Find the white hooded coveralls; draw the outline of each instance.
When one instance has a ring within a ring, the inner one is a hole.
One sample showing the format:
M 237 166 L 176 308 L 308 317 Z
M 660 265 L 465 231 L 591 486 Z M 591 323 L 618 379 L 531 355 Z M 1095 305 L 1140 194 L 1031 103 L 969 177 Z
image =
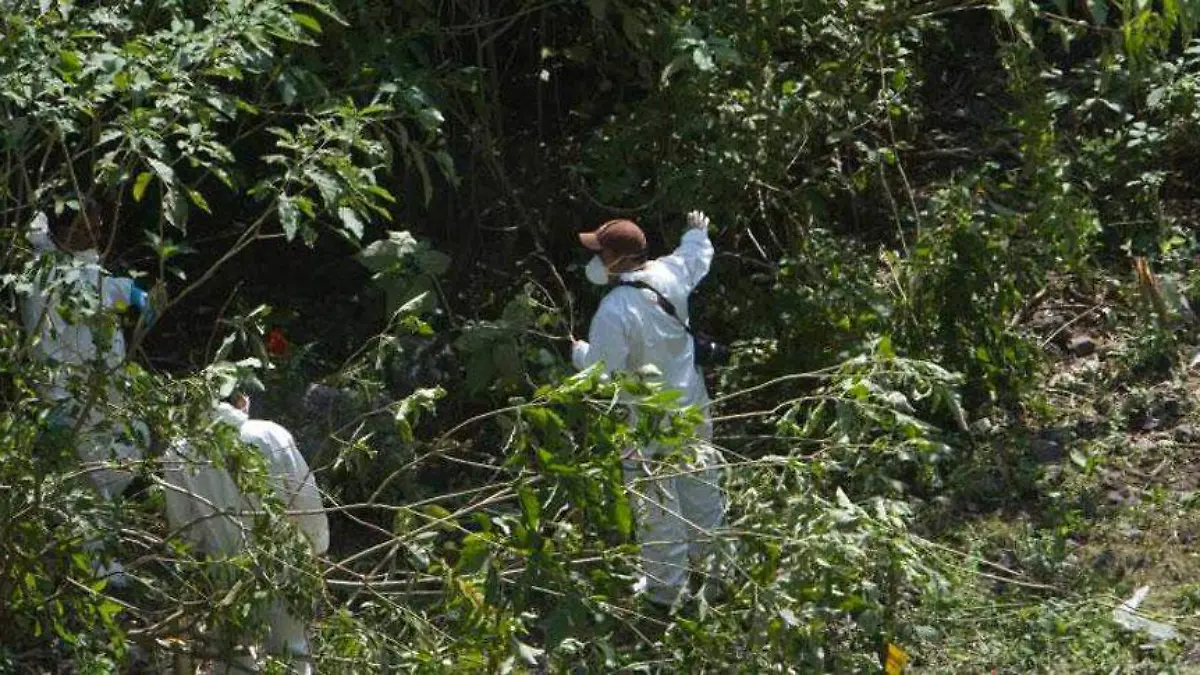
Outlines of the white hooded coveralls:
M 650 364 L 659 369 L 664 386 L 681 391 L 680 406 L 696 405 L 703 411 L 704 421 L 696 430 L 695 459 L 682 465 L 655 467 L 654 457 L 663 449 L 654 446 L 632 450 L 625 463 L 625 478 L 634 503 L 642 549 L 643 577 L 639 584 L 652 600 L 672 605 L 686 588 L 691 564 L 698 564 L 714 551 L 714 530 L 724 522 L 725 500 L 720 485 L 722 457 L 711 444 L 712 429 L 708 394 L 701 374 L 694 362 L 694 341 L 681 322 L 665 312 L 652 291 L 620 285 L 606 294 L 591 322 L 588 342 L 577 342 L 572 355 L 575 367 L 582 369 L 603 361 L 605 371 L 634 371 Z M 673 304 L 680 319 L 689 321 L 688 297 L 708 272 L 715 252 L 705 229 L 688 229 L 673 254 L 648 262 L 642 269 L 620 275 L 621 281 L 642 282 L 662 293 Z
M 99 344 L 91 325 L 69 322 L 59 311 L 64 287 L 69 288 L 69 296 L 97 309 L 106 310 L 122 309 L 129 304 L 134 285 L 133 279 L 110 276 L 100 265 L 100 257 L 96 249 L 72 253 L 72 264 L 39 272 L 22 304 L 22 318 L 27 333 L 35 338 L 33 349 L 37 357 L 47 362 L 79 367 L 99 362 L 110 373 L 126 360 L 126 344 L 120 328 L 113 322 L 111 336 L 106 345 Z M 123 406 L 122 398 L 116 388 L 109 385 L 106 400 L 98 400 L 91 405 L 76 439 L 76 451 L 96 489 L 108 499 L 122 493 L 133 480 L 134 474 L 126 469 L 100 468 L 112 459 L 126 461 L 141 460 L 149 433 L 142 424 L 135 424 L 131 435 L 122 424 L 107 420 L 106 409 Z M 83 403 L 72 400 L 67 387 L 69 373 L 60 371 L 52 383 L 43 388 L 43 395 L 50 400 L 63 402 L 63 412 L 73 425 Z M 36 261 L 61 252 L 49 237 L 47 216 L 40 212 L 32 222 L 27 237 L 33 247 Z M 131 436 L 141 437 L 131 443 Z
M 191 457 L 186 443 L 178 442 L 168 452 L 164 461 L 164 479 L 169 485 L 166 494 L 168 520 L 173 530 L 181 530 L 207 554 L 222 556 L 234 554 L 248 545 L 249 524 L 247 518 L 236 513 L 254 508 L 254 504 L 240 491 L 227 471 L 201 458 Z M 248 414 L 226 403 L 220 403 L 215 412 L 216 419 L 239 430 L 240 440 L 258 449 L 266 460 L 273 489 L 286 508 L 292 521 L 308 539 L 315 555 L 325 554 L 329 544 L 329 530 L 322 499 L 314 478 L 291 433 L 279 424 L 266 420 L 250 419 Z M 277 600 L 268 611 L 269 628 L 266 647 L 271 653 L 301 656 L 309 654 L 306 624 L 289 613 L 283 603 Z

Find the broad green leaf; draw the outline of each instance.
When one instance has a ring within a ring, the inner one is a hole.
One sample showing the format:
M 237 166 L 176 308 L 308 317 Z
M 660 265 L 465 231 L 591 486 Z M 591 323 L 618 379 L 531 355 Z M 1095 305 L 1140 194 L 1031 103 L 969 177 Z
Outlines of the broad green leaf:
M 633 524 L 632 519 L 632 512 L 628 500 L 624 498 L 617 498 L 612 500 L 612 505 L 610 514 L 617 529 L 623 537 L 631 537 Z
M 231 333 L 223 339 L 216 352 L 213 358 L 218 361 L 223 360 L 226 358 L 236 339 L 236 334 Z
M 314 202 L 309 198 L 303 195 L 298 195 L 293 198 L 295 206 L 306 216 L 311 219 L 316 218 L 316 212 Z
M 378 272 L 387 270 L 417 251 L 418 245 L 417 239 L 407 231 L 389 231 L 386 239 L 381 239 L 370 244 L 357 254 L 356 258 L 371 271 Z
M 433 153 L 433 157 L 443 176 L 448 180 L 457 188 L 460 183 L 460 177 L 455 169 L 453 159 L 447 151 L 439 150 Z
M 347 21 L 332 7 L 325 3 L 317 0 L 295 0 L 294 4 L 304 5 L 312 8 L 318 11 L 328 18 L 344 26 L 349 25 Z
M 317 34 L 322 34 L 322 29 L 320 23 L 311 15 L 299 12 L 296 12 L 291 15 L 292 20 L 311 32 Z
M 164 197 L 164 204 L 166 211 L 166 217 L 167 221 L 180 230 L 185 232 L 189 215 L 189 201 L 180 197 L 177 189 L 173 185 L 167 187 Z
M 334 208 L 338 201 L 342 191 L 340 184 L 335 177 L 321 170 L 314 168 L 309 168 L 304 170 L 304 175 L 310 178 L 317 188 L 321 195 L 326 208 Z
M 660 84 L 664 86 L 668 85 L 671 77 L 677 72 L 681 71 L 690 61 L 690 57 L 686 54 L 682 54 L 677 56 L 664 68 L 660 77 Z
M 141 201 L 148 186 L 153 177 L 153 174 L 149 172 L 142 172 L 136 177 L 132 190 L 132 195 L 136 203 Z
M 541 505 L 536 492 L 527 486 L 522 485 L 518 489 L 518 493 L 522 512 L 525 518 L 525 524 L 531 531 L 539 528 L 541 515 Z
M 146 160 L 163 183 L 168 186 L 175 184 L 175 174 L 173 169 L 166 163 L 158 159 L 151 157 Z
M 286 240 L 293 240 L 299 226 L 299 211 L 292 198 L 285 196 L 281 196 L 279 200 L 278 207 L 280 222 L 285 234 Z
M 211 214 L 211 210 L 204 196 L 198 191 L 185 186 L 185 189 L 192 203 L 205 212 Z
M 168 222 L 181 230 L 186 230 L 187 210 L 187 201 L 179 198 L 175 174 L 172 168 L 164 162 L 155 158 L 148 158 L 148 162 L 163 185 L 163 193 L 162 202 L 164 214 Z
M 338 208 L 338 215 L 345 229 L 353 235 L 355 239 L 361 239 L 364 232 L 364 224 L 360 218 L 358 213 L 349 207 L 342 206 Z
M 100 604 L 98 608 L 103 623 L 107 626 L 112 625 L 115 616 L 121 612 L 123 608 L 120 604 L 106 598 Z
M 397 431 L 405 442 L 411 442 L 413 438 L 413 427 L 418 423 L 421 411 L 433 411 L 437 400 L 445 396 L 445 390 L 439 387 L 418 389 L 397 404 L 394 411 L 394 419 Z
M 395 197 L 386 189 L 381 186 L 372 184 L 365 187 L 365 190 L 369 193 L 381 198 L 390 203 L 396 203 L 397 201 Z
M 235 118 L 239 105 L 240 99 L 222 95 L 214 95 L 206 98 L 205 101 L 215 110 L 231 120 Z
M 433 504 L 425 506 L 420 510 L 435 520 L 446 521 L 452 520 L 452 513 L 444 507 L 438 504 Z
M 63 70 L 68 73 L 76 73 L 82 69 L 82 61 L 79 54 L 73 51 L 63 50 L 59 52 L 60 63 Z
M 477 534 L 471 534 L 466 538 L 461 552 L 455 565 L 455 571 L 466 574 L 471 574 L 479 571 L 487 560 L 490 552 L 490 548 L 488 540 Z

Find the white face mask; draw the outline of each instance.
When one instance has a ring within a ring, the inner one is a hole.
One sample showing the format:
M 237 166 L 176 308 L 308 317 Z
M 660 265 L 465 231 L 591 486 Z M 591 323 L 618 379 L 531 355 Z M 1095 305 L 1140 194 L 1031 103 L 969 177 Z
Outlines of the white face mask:
M 596 285 L 603 286 L 609 284 L 609 275 L 608 271 L 599 255 L 594 255 L 585 268 L 585 277 L 592 283 Z

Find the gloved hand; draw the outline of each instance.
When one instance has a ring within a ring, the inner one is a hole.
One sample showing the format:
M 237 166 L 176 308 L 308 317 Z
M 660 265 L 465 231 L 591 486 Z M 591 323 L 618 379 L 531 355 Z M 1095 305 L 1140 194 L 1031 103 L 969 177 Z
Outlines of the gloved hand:
M 697 210 L 687 213 L 687 224 L 690 229 L 707 230 L 710 225 L 710 220 L 702 211 Z
M 150 294 L 135 285 L 131 289 L 129 303 L 138 309 L 146 326 L 151 326 L 157 318 L 153 303 Z
M 589 343 L 583 340 L 577 339 L 572 340 L 571 353 L 571 358 L 573 363 L 578 367 L 580 367 L 590 347 Z
M 34 218 L 26 235 L 27 239 L 38 253 L 57 249 L 49 233 L 48 220 L 45 213 L 39 212 Z

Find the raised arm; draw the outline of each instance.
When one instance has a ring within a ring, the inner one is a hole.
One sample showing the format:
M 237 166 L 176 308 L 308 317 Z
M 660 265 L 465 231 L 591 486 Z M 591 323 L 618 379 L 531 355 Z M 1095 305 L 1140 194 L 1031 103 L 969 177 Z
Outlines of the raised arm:
M 714 254 L 714 248 L 708 236 L 709 218 L 701 211 L 691 211 L 687 217 L 687 227 L 678 246 L 671 255 L 659 259 L 659 261 L 670 265 L 683 280 L 689 294 L 708 273 Z

